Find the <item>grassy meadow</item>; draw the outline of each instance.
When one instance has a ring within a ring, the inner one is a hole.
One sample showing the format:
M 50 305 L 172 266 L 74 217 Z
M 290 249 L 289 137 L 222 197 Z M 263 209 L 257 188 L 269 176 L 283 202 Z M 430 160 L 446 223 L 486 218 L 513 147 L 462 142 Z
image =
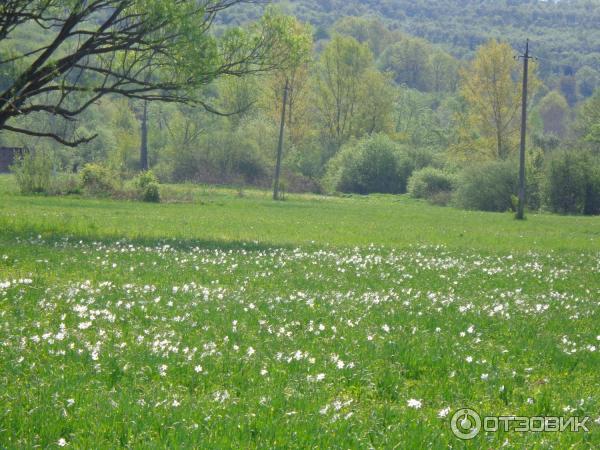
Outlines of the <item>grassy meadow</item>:
M 529 215 L 525 222 L 516 222 L 511 214 L 470 212 L 432 206 L 403 196 L 329 197 L 290 195 L 285 202 L 272 202 L 269 192 L 187 186 L 163 186 L 162 197 L 173 200 L 159 205 L 78 197 L 20 196 L 11 176 L 0 176 L 0 448 L 450 448 L 600 448 L 600 403 L 600 218 Z M 451 413 L 465 406 L 487 415 L 591 417 L 589 433 L 480 433 L 474 440 L 463 441 L 451 434 Z

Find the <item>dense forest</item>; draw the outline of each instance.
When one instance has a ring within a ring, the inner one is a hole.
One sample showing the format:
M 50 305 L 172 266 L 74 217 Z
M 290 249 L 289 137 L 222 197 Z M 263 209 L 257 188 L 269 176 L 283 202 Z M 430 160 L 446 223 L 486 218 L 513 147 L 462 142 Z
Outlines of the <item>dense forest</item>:
M 455 56 L 462 59 L 472 57 L 477 48 L 491 38 L 506 40 L 516 48 L 522 45 L 526 38 L 532 39 L 536 49 L 536 54 L 543 63 L 540 68 L 544 75 L 571 75 L 586 66 L 595 70 L 600 70 L 600 30 L 596 27 L 600 20 L 600 3 L 593 0 L 564 0 L 560 1 L 526 0 L 444 0 L 438 1 L 416 0 L 290 0 L 280 3 L 284 10 L 315 26 L 317 38 L 327 38 L 332 25 L 343 17 L 354 16 L 378 18 L 389 27 L 440 45 Z M 246 7 L 230 13 L 226 21 L 240 23 L 258 17 L 259 13 L 256 7 Z
M 35 137 L 4 128 L 0 133 L 1 145 L 33 148 L 47 160 L 28 163 L 32 167 L 52 167 L 52 173 L 78 172 L 87 165 L 87 177 L 107 177 L 112 190 L 142 170 L 153 169 L 151 179 L 165 183 L 193 182 L 266 187 L 272 186 L 279 140 L 283 143 L 281 182 L 283 190 L 324 193 L 406 193 L 440 204 L 452 203 L 469 208 L 504 211 L 515 207 L 516 161 L 519 137 L 522 65 L 518 58 L 528 37 L 534 57 L 530 84 L 528 166 L 528 207 L 535 210 L 547 208 L 557 212 L 592 213 L 600 212 L 600 90 L 600 32 L 594 26 L 600 22 L 600 3 L 589 1 L 544 2 L 540 1 L 324 1 L 303 0 L 285 2 L 273 8 L 254 4 L 241 4 L 219 10 L 202 31 L 218 37 L 260 25 L 284 24 L 288 44 L 270 43 L 269 52 L 286 47 L 287 63 L 244 62 L 235 70 L 205 70 L 191 93 L 170 93 L 165 102 L 146 95 L 120 95 L 118 90 L 94 99 L 74 119 L 31 104 L 31 114 L 10 115 L 11 122 L 24 129 L 37 128 Z M 0 90 L 10 89 L 32 50 L 51 41 L 51 33 L 31 20 L 0 41 Z M 196 58 L 178 54 L 176 75 L 198 73 L 212 53 L 204 49 Z M 74 91 L 67 101 L 79 106 L 85 91 Z M 105 16 L 96 14 L 88 20 L 101 22 Z M 155 85 L 168 92 L 174 84 Z

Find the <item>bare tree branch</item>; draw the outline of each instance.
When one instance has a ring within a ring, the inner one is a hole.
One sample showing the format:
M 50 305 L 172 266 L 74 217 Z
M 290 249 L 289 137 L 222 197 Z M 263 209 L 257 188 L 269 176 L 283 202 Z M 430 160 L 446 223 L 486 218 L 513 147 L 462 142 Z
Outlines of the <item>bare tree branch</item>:
M 133 99 L 196 104 L 213 113 L 223 115 L 235 114 L 218 111 L 196 95 L 200 88 L 222 75 L 240 76 L 268 71 L 277 67 L 287 56 L 275 44 L 279 30 L 258 29 L 251 35 L 232 32 L 219 40 L 209 33 L 219 12 L 249 0 L 165 0 L 166 9 L 153 9 L 143 0 L 86 0 L 78 3 L 64 0 L 2 0 L 0 7 L 0 42 L 8 38 L 15 29 L 26 24 L 38 27 L 50 36 L 50 40 L 21 54 L 4 56 L 0 67 L 17 62 L 25 65 L 0 95 L 0 129 L 36 136 L 50 137 L 66 145 L 87 142 L 80 139 L 69 142 L 55 134 L 31 130 L 21 124 L 15 125 L 11 122 L 33 113 L 47 113 L 71 121 L 105 95 L 120 95 Z M 65 102 L 71 96 L 75 101 Z
M 56 134 L 52 133 L 38 132 L 26 129 L 15 127 L 8 125 L 4 125 L 4 130 L 36 137 L 46 137 L 51 138 L 64 145 L 70 147 L 75 147 L 81 144 L 86 143 L 91 141 L 97 137 L 97 134 L 89 137 L 82 138 L 72 141 L 67 140 Z

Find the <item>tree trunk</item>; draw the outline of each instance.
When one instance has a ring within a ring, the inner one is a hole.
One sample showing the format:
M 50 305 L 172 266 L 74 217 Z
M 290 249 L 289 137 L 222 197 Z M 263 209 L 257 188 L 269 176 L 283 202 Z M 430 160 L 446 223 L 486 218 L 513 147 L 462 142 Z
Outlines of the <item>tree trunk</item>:
M 503 150 L 502 133 L 500 129 L 500 125 L 498 125 L 497 128 L 497 150 L 498 158 L 502 160 L 506 158 L 505 157 Z

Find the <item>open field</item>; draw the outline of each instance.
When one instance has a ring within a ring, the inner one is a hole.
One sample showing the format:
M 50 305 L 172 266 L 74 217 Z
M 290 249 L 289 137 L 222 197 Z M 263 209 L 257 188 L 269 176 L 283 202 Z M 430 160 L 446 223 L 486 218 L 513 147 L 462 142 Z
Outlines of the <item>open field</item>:
M 257 242 L 264 245 L 286 246 L 307 245 L 345 247 L 375 245 L 398 248 L 417 244 L 428 245 L 442 245 L 456 249 L 470 249 L 493 252 L 566 251 L 600 251 L 600 219 L 595 217 L 564 217 L 553 215 L 530 215 L 526 222 L 515 221 L 511 213 L 487 213 L 436 207 L 404 196 L 356 196 L 340 198 L 305 195 L 290 196 L 287 202 L 272 202 L 270 192 L 246 190 L 242 199 L 235 190 L 197 187 L 187 196 L 194 199 L 195 203 L 155 204 L 86 199 L 74 197 L 27 197 L 8 195 L 16 191 L 10 176 L 0 176 L 0 210 L 0 227 L 7 232 L 19 234 L 28 233 L 96 239 L 174 239 L 226 245 Z M 190 188 L 170 186 L 171 190 L 186 191 Z
M 11 177 L 1 176 L 0 187 L 0 448 L 69 446 L 75 448 L 153 447 L 242 448 L 537 448 L 600 448 L 600 425 L 590 422 L 590 433 L 489 433 L 464 442 L 450 431 L 450 415 L 459 408 L 470 407 L 485 415 L 600 416 L 600 219 L 535 215 L 520 223 L 509 214 L 489 214 L 434 207 L 402 197 L 382 196 L 338 198 L 292 196 L 285 202 L 272 202 L 266 192 L 248 191 L 240 198 L 234 190 L 197 188 L 195 203 L 158 205 L 78 198 L 23 197 L 15 195 Z

